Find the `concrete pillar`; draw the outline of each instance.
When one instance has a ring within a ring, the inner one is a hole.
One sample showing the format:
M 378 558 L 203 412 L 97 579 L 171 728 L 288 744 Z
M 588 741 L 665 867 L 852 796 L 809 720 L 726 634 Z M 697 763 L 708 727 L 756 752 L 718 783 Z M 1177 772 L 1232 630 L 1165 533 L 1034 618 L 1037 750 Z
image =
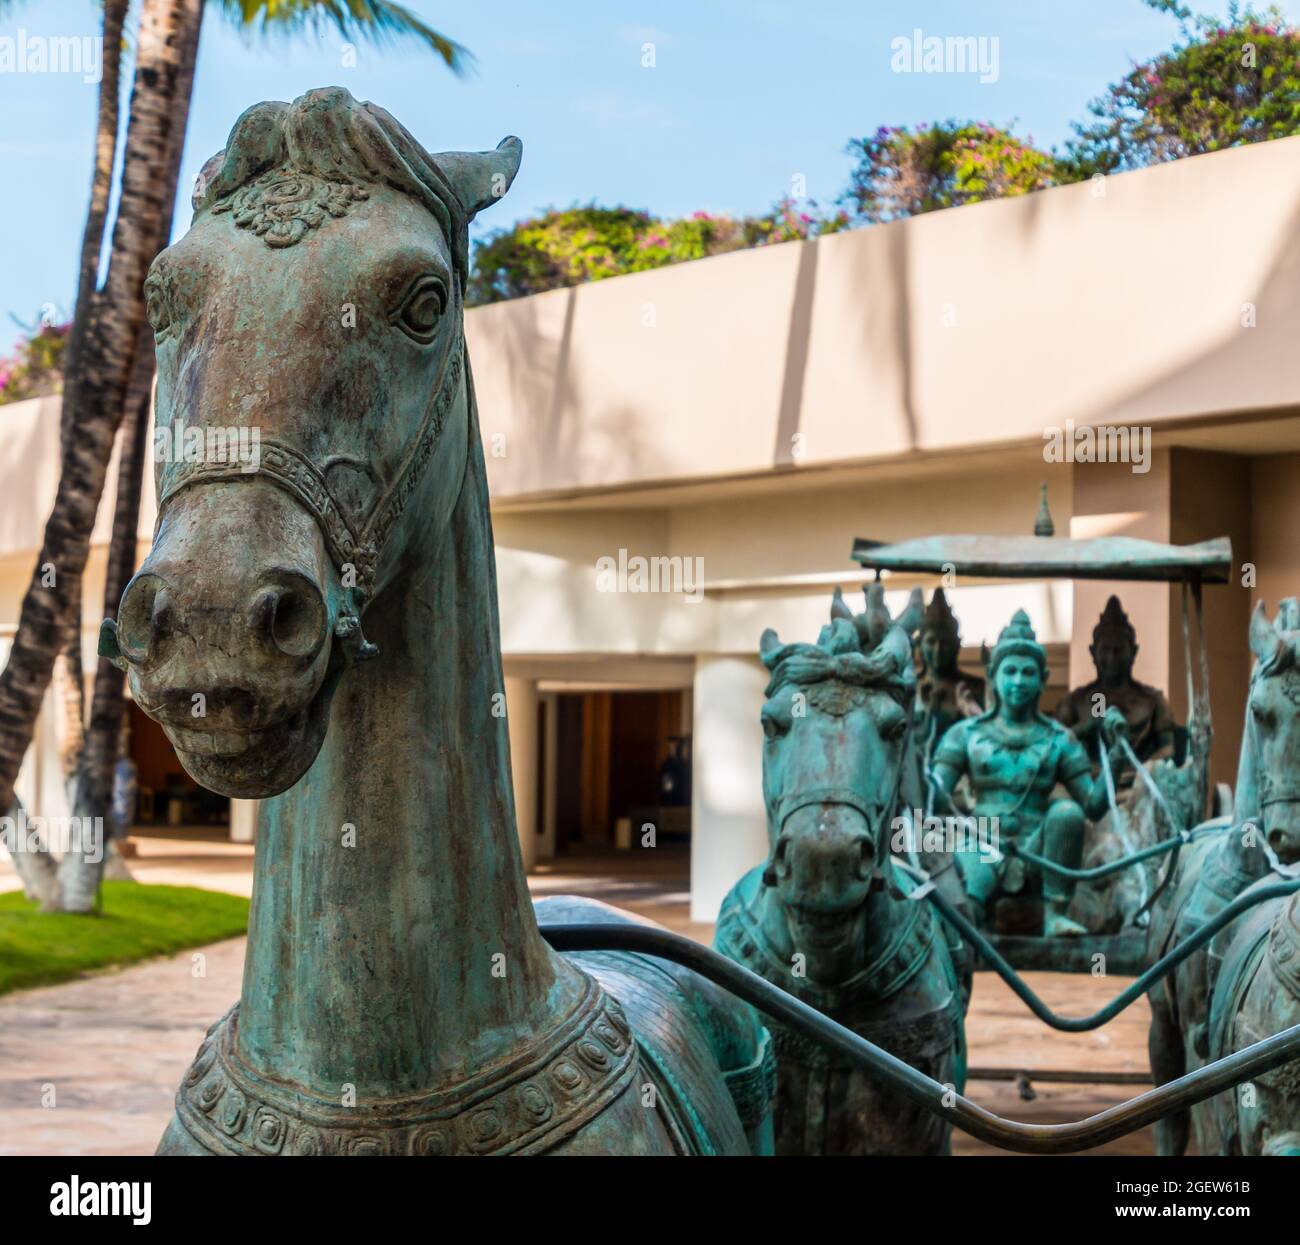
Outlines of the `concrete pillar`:
M 693 742 L 691 866 L 691 920 L 701 922 L 715 922 L 722 899 L 741 876 L 767 856 L 766 813 L 762 796 L 762 731 L 759 719 L 768 673 L 757 659 L 700 655 L 696 660 L 693 694 L 694 726 Z
M 524 869 L 530 872 L 538 858 L 538 831 L 536 814 L 538 771 L 537 761 L 538 741 L 538 694 L 536 680 L 506 676 L 505 687 L 507 720 L 511 754 L 511 766 L 518 832 Z
M 259 802 L 255 800 L 241 799 L 232 799 L 230 810 L 229 837 L 232 842 L 251 843 L 255 842 L 255 836 Z

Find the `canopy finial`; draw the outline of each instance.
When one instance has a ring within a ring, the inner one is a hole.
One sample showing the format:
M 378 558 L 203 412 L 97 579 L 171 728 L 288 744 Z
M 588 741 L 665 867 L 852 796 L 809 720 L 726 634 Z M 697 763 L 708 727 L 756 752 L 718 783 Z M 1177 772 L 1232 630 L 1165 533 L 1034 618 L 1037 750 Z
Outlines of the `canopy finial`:
M 1044 537 L 1051 537 L 1055 535 L 1055 526 L 1049 511 L 1047 498 L 1048 486 L 1046 482 L 1042 482 L 1040 486 L 1040 499 L 1038 512 L 1035 521 L 1033 530 L 1035 536 Z

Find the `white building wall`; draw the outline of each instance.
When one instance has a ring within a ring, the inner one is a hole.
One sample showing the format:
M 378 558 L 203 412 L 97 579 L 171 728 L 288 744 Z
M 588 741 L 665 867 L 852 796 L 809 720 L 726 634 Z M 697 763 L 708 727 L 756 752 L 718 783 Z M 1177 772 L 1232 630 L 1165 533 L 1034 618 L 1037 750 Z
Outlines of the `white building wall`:
M 764 859 L 768 850 L 765 809 L 762 794 L 762 760 L 763 738 L 759 715 L 769 674 L 757 659 L 704 655 L 697 658 L 693 695 L 694 719 L 692 790 L 691 920 L 701 922 L 715 922 L 723 898 L 740 877 Z

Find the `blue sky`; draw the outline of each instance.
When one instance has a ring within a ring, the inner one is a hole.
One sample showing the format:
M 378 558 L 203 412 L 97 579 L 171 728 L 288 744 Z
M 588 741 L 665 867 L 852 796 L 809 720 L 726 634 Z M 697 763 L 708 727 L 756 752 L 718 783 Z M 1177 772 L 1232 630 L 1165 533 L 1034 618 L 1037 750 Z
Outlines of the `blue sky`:
M 1010 123 L 1045 147 L 1062 143 L 1091 100 L 1130 66 L 1172 44 L 1177 23 L 1133 0 L 913 0 L 907 4 L 852 0 L 577 0 L 510 0 L 460 5 L 408 0 L 409 7 L 475 52 L 474 72 L 460 81 L 412 41 L 384 49 L 360 44 L 351 65 L 336 32 L 271 39 L 241 36 L 214 8 L 205 21 L 181 184 L 187 187 L 243 109 L 263 99 L 291 99 L 313 86 L 340 85 L 387 108 L 430 149 L 490 147 L 509 132 L 525 140 L 524 166 L 509 197 L 478 221 L 477 233 L 517 220 L 543 207 L 595 200 L 677 216 L 701 208 L 738 213 L 765 211 L 802 173 L 810 196 L 826 205 L 843 189 L 851 163 L 844 143 L 883 124 L 910 124 L 949 115 Z M 97 88 L 75 75 L 0 73 L 0 238 L 0 352 L 7 351 L 20 331 L 11 316 L 30 322 L 47 302 L 65 313 L 73 301 L 76 263 L 90 177 Z M 892 72 L 891 41 L 918 28 L 927 34 L 997 37 L 998 80 L 982 84 L 977 74 Z M 100 10 L 91 0 L 27 0 L 0 22 L 0 37 L 95 34 Z M 177 236 L 188 226 L 188 190 L 174 228 Z M 645 43 L 654 44 L 654 68 L 642 67 Z M 1198 10 L 1222 13 L 1227 4 L 1206 0 Z M 1283 10 L 1296 21 L 1300 0 L 1288 0 Z

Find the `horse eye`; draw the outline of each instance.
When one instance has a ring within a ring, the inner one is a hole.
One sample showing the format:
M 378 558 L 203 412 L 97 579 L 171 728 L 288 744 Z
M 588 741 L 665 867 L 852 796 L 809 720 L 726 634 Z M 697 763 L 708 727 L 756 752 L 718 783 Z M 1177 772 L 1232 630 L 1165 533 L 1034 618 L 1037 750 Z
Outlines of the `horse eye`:
M 396 316 L 396 323 L 410 336 L 423 344 L 432 341 L 446 305 L 446 292 L 443 283 L 437 277 L 424 277 L 418 281 L 405 298 Z
M 881 725 L 881 736 L 890 742 L 895 742 L 901 739 L 906 730 L 908 723 L 906 713 L 900 712 L 896 715 L 892 715 Z
M 766 740 L 773 740 L 785 734 L 789 724 L 780 720 L 773 714 L 762 712 L 761 717 L 762 726 Z

